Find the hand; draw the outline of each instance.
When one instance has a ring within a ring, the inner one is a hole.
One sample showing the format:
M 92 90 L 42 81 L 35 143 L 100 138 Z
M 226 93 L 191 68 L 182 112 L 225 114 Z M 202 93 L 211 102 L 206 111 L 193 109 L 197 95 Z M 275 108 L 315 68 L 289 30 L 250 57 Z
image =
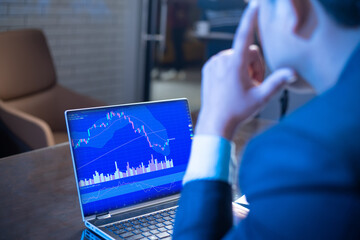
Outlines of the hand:
M 263 82 L 265 69 L 261 55 L 258 48 L 253 44 L 256 25 L 256 21 L 258 8 L 257 1 L 252 0 L 245 11 L 235 36 L 234 40 L 233 49 L 224 51 L 213 57 L 205 64 L 202 70 L 202 107 L 199 116 L 196 132 L 198 134 L 209 134 L 221 136 L 230 140 L 232 139 L 238 125 L 250 117 L 254 115 L 268 102 L 271 97 L 287 83 L 292 82 L 296 80 L 294 71 L 290 69 L 280 69 L 275 72 Z
M 249 213 L 249 209 L 246 208 L 236 203 L 232 203 L 233 219 L 235 225 L 237 225 L 239 222 L 247 217 Z

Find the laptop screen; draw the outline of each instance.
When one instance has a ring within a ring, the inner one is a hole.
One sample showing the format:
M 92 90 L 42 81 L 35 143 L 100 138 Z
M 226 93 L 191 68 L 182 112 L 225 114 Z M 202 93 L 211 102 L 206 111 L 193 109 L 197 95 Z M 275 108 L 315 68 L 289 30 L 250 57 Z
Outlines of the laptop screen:
M 152 200 L 177 193 L 181 190 L 181 182 L 187 166 L 193 134 L 193 128 L 187 101 L 183 99 L 178 100 L 144 103 L 129 105 L 74 110 L 66 111 L 67 123 L 70 143 L 72 150 L 76 178 L 84 217 L 106 212 L 146 201 Z

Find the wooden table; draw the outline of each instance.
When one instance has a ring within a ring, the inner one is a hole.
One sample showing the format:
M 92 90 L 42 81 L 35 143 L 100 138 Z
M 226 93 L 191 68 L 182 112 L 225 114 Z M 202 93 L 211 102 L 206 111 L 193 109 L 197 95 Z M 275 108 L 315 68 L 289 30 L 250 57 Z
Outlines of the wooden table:
M 69 145 L 68 143 L 58 145 L 9 157 L 0 159 L 0 174 L 1 178 L 0 183 L 0 239 L 81 239 L 81 235 L 84 227 L 81 217 L 81 213 L 79 205 Z M 235 139 L 237 146 L 237 152 L 240 152 L 245 144 L 251 136 L 262 131 L 274 123 L 264 120 L 256 120 L 247 124 L 240 128 Z
M 0 239 L 80 239 L 82 231 L 84 227 L 81 217 L 81 213 L 77 196 L 76 186 L 70 153 L 69 144 L 65 143 L 56 146 L 33 151 L 1 159 L 0 162 L 0 175 L 3 176 L 0 182 L 0 204 L 1 208 L 0 215 Z

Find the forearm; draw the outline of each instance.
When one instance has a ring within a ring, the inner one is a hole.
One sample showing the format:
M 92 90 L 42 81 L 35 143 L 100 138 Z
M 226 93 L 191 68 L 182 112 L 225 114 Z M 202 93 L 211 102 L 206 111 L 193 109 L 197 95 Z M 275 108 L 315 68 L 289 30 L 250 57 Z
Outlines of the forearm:
M 219 239 L 230 229 L 232 224 L 231 197 L 231 188 L 229 182 L 229 165 L 231 157 L 231 141 L 237 127 L 260 109 L 281 86 L 285 85 L 289 78 L 295 76 L 291 69 L 284 69 L 269 77 L 264 83 L 259 85 L 263 80 L 264 69 L 258 48 L 249 47 L 254 41 L 255 25 L 257 13 L 257 1 L 252 1 L 245 13 L 241 24 L 237 32 L 232 50 L 224 51 L 209 60 L 202 69 L 202 105 L 191 153 L 189 165 L 184 178 L 184 186 L 175 225 L 175 237 L 185 239 Z

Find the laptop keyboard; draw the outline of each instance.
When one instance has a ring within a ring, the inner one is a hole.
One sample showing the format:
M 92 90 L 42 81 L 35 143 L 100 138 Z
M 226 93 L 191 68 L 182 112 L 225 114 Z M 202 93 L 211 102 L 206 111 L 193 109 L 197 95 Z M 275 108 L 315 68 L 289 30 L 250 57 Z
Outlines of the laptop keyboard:
M 145 215 L 116 223 L 111 225 L 107 225 L 106 228 L 122 239 L 130 240 L 147 239 L 145 240 L 162 239 L 171 239 L 175 217 L 177 207 L 176 207 Z

